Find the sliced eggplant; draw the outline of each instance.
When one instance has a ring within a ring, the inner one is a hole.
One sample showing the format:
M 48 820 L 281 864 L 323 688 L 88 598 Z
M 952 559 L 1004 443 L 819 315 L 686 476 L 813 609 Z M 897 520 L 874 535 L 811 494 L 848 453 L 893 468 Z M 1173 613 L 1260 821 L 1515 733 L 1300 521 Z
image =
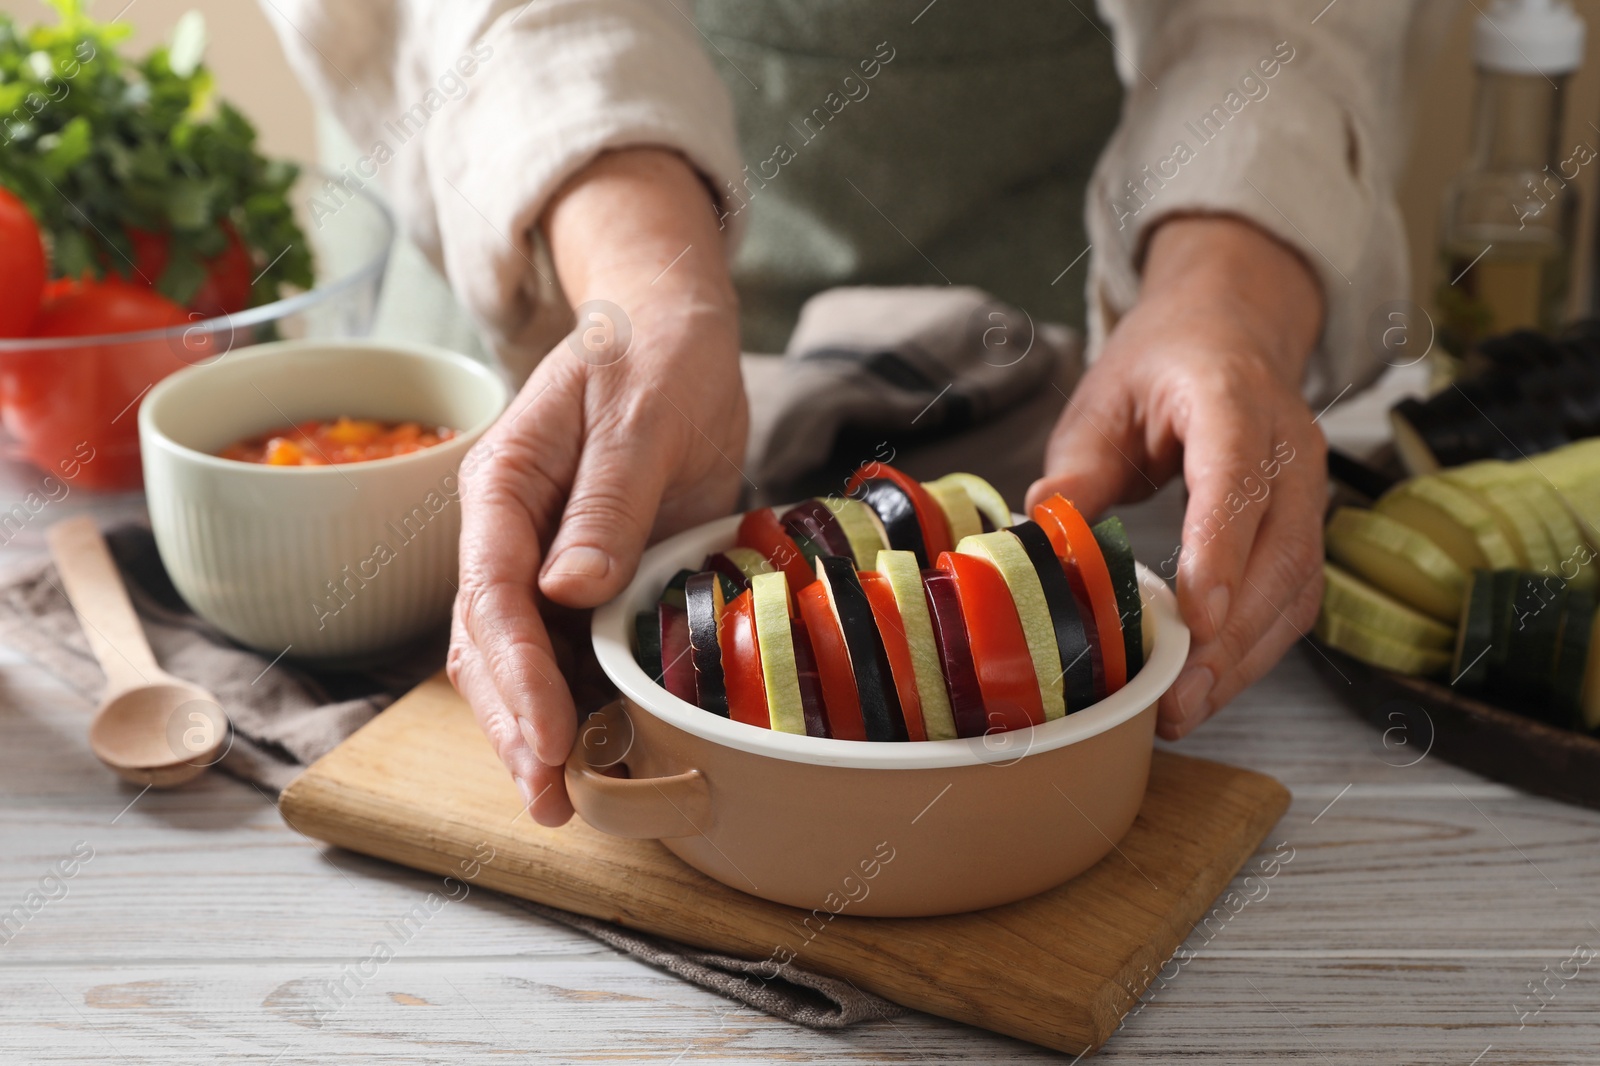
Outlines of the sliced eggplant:
M 827 555 L 853 557 L 849 541 L 833 512 L 818 499 L 809 499 L 795 506 L 781 516 L 779 520 L 792 537 L 807 537 Z
M 800 620 L 792 620 L 791 625 L 791 639 L 794 653 L 805 731 L 808 736 L 827 738 L 831 737 L 817 662 L 806 627 Z
M 1064 696 L 1068 714 L 1096 702 L 1094 658 L 1091 653 L 1089 629 L 1064 569 L 1043 529 L 1035 522 L 1030 520 L 1009 528 L 1017 537 L 1037 573 L 1050 615 L 1058 651 L 1063 667 Z
M 988 729 L 985 705 L 976 672 L 954 577 L 946 571 L 925 568 L 922 572 L 924 590 L 958 737 L 982 737 Z
M 1143 665 L 1142 605 L 1134 556 L 1128 536 L 1120 518 L 1111 516 L 1091 527 L 1109 572 L 1118 606 L 1125 649 L 1126 675 L 1130 680 Z
M 1089 648 L 1088 658 L 1091 666 L 1095 702 L 1107 696 L 1107 675 L 1101 647 L 1099 626 L 1091 624 L 1084 627 Z M 1076 567 L 1062 567 L 1081 618 L 1094 619 L 1092 603 L 1082 578 Z
M 911 497 L 903 488 L 888 479 L 868 479 L 859 485 L 855 495 L 875 513 L 883 527 L 890 549 L 911 551 L 916 555 L 919 567 L 926 569 L 931 566 L 921 528 Z
M 705 710 L 725 718 L 729 717 L 729 713 L 719 640 L 720 619 L 724 604 L 724 593 L 721 576 L 712 571 L 704 571 L 691 576 L 685 584 L 687 622 L 698 695 L 698 705 Z
M 860 584 L 851 559 L 839 556 L 828 556 L 820 560 L 817 571 L 843 634 L 855 681 L 867 741 L 906 741 L 908 737 L 897 693 L 870 603 Z
M 662 659 L 662 671 L 658 680 L 671 694 L 693 705 L 698 705 L 697 679 L 693 661 L 686 609 L 662 601 L 657 607 Z
M 744 569 L 726 552 L 718 552 L 707 556 L 702 564 L 702 571 L 710 571 L 716 573 L 721 580 L 724 601 L 730 600 L 749 587 L 749 579 Z M 735 548 L 729 551 L 741 551 L 746 550 Z

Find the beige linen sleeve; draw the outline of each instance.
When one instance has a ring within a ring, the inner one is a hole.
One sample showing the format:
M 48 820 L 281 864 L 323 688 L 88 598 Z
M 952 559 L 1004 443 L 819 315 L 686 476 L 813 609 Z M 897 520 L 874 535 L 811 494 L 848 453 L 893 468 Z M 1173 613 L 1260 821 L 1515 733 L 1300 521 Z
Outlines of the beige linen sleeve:
M 1277 0 L 1100 0 L 1101 15 L 1113 28 L 1119 74 L 1127 90 L 1121 123 L 1094 170 L 1084 208 L 1092 251 L 1088 285 L 1091 356 L 1138 295 L 1140 258 L 1146 237 L 1161 219 L 1183 213 L 1226 213 L 1247 219 L 1299 251 L 1321 281 L 1328 307 L 1324 330 L 1304 385 L 1309 400 L 1326 403 L 1348 386 L 1366 384 L 1383 368 L 1366 336 L 1369 320 L 1385 303 L 1410 298 L 1408 250 L 1395 190 L 1405 159 L 1411 91 L 1455 10 L 1455 0 L 1335 0 L 1331 4 Z
M 446 275 L 458 297 L 501 349 L 550 334 L 548 316 L 565 313 L 546 267 L 538 266 L 536 223 L 545 205 L 561 184 L 604 150 L 654 145 L 680 151 L 717 190 L 741 171 L 731 105 L 688 17 L 667 0 L 264 0 L 262 5 L 298 74 L 316 101 L 331 111 L 364 154 L 338 177 L 342 184 L 380 182 L 410 236 Z M 326 194 L 337 202 L 337 185 Z

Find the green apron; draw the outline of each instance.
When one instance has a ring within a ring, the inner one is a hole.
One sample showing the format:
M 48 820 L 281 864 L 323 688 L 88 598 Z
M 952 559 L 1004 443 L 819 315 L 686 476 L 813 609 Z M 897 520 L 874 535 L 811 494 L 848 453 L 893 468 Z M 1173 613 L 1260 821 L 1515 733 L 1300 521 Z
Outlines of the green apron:
M 694 17 L 710 58 L 732 94 L 746 176 L 734 189 L 722 188 L 728 210 L 748 227 L 733 270 L 743 304 L 744 347 L 749 351 L 781 352 L 805 299 L 820 289 L 847 284 L 968 284 L 980 287 L 1042 319 L 1084 325 L 1084 191 L 1093 166 L 1116 123 L 1121 97 L 1110 44 L 1089 0 L 1060 4 L 1023 0 L 919 0 L 866 4 L 849 0 L 696 0 Z

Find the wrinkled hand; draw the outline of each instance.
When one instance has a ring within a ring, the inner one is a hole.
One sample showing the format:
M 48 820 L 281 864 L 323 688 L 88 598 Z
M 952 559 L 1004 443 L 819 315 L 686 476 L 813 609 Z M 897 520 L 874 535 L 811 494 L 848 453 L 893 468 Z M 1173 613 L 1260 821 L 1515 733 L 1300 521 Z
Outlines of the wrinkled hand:
M 747 427 L 746 401 L 739 372 L 737 308 L 710 199 L 698 178 L 678 156 L 659 150 L 631 150 L 604 155 L 570 183 L 549 210 L 544 225 L 563 286 L 580 315 L 575 331 L 547 355 L 463 467 L 459 593 L 454 612 L 448 676 L 465 697 L 540 824 L 562 825 L 572 814 L 561 770 L 575 739 L 577 713 L 547 621 L 560 608 L 591 608 L 614 598 L 630 581 L 647 542 L 732 511 L 738 495 Z
M 1326 487 L 1325 442 L 1298 390 L 1304 365 L 1320 331 L 1322 290 L 1297 254 L 1247 223 L 1223 217 L 1167 220 L 1151 237 L 1138 302 L 1111 332 L 1101 356 L 1086 374 L 1064 412 L 1048 447 L 1045 476 L 1030 488 L 1028 505 L 1059 491 L 1090 515 L 1145 496 L 1181 470 L 1190 492 L 1176 568 L 1178 601 L 1193 638 L 1187 666 L 1159 704 L 1158 731 L 1168 740 L 1183 736 L 1268 670 L 1314 622 L 1321 593 L 1321 529 Z

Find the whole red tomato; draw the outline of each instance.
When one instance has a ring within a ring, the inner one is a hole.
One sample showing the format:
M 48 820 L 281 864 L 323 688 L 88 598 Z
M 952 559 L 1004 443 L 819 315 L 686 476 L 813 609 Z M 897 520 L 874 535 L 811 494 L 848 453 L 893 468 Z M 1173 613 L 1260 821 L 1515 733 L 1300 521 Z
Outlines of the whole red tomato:
M 232 224 L 224 221 L 221 225 L 227 239 L 225 250 L 205 262 L 206 276 L 187 305 L 188 309 L 208 318 L 239 312 L 249 308 L 255 263 Z M 153 287 L 166 269 L 170 256 L 170 235 L 130 227 L 127 232 L 133 251 L 133 281 Z
M 153 384 L 196 358 L 198 353 L 175 339 L 161 337 L 150 340 L 88 345 L 10 354 L 0 364 L 0 418 L 32 462 L 49 472 L 64 473 L 71 465 L 77 484 L 101 488 L 137 487 L 140 477 L 137 437 L 137 403 Z M 192 320 L 189 312 L 145 286 L 109 276 L 106 280 L 54 281 L 35 321 L 33 336 L 41 338 L 127 334 L 184 326 Z
M 4 188 L 0 188 L 0 337 L 19 337 L 27 335 L 39 309 L 47 273 L 46 255 L 38 227 L 22 202 Z

